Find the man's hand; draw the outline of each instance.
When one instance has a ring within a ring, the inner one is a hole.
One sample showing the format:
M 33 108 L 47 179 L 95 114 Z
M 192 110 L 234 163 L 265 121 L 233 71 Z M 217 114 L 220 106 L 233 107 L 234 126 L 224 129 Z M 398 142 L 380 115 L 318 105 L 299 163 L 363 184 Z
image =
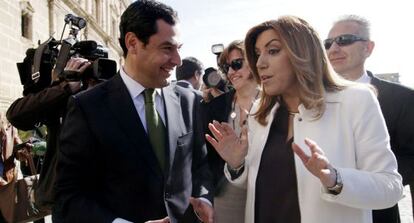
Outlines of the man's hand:
M 65 68 L 64 69 L 66 73 L 68 71 L 73 72 L 77 72 L 81 76 L 86 69 L 86 68 L 90 66 L 91 64 L 87 59 L 81 58 L 71 58 L 67 63 Z M 81 90 L 82 86 L 80 81 L 69 81 L 68 84 L 72 92 L 75 93 L 79 92 Z
M 224 93 L 224 92 L 216 88 L 208 88 L 203 84 L 201 88 L 201 90 L 203 93 L 203 100 L 206 102 L 208 102 L 214 98 Z
M 144 222 L 146 223 L 170 223 L 170 221 L 169 217 L 165 217 L 165 218 L 158 220 L 154 220 Z
M 213 221 L 214 212 L 213 209 L 211 205 L 205 202 L 200 199 L 191 197 L 190 200 L 191 205 L 192 205 L 195 212 L 198 218 L 204 223 L 213 223 L 214 219 Z

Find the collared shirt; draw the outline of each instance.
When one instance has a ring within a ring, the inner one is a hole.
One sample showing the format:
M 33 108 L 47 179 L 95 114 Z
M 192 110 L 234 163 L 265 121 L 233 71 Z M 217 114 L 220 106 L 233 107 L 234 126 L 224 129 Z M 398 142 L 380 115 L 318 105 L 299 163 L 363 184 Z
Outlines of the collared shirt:
M 176 82 L 180 82 L 187 83 L 189 88 L 190 88 L 194 89 L 193 85 L 188 81 L 183 79 Z
M 127 74 L 126 73 L 123 68 L 121 69 L 120 70 L 120 75 L 127 88 L 135 107 L 137 112 L 144 127 L 145 131 L 147 131 L 147 128 L 145 114 L 145 106 L 144 95 L 142 94 L 145 89 L 141 84 L 134 80 Z M 155 103 L 156 109 L 162 120 L 165 126 L 166 121 L 165 120 L 165 111 L 164 106 L 163 99 L 161 95 L 161 89 L 158 88 L 154 90 L 156 90 L 156 94 Z
M 355 80 L 355 82 L 361 83 L 370 84 L 371 80 L 371 77 L 369 77 L 367 71 L 364 71 L 364 72 L 360 77 L 359 79 Z

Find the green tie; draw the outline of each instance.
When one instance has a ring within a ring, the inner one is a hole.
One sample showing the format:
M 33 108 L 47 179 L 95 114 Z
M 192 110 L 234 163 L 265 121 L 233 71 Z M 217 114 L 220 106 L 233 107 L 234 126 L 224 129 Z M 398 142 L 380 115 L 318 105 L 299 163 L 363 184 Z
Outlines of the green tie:
M 155 96 L 156 95 L 154 89 L 144 89 L 145 103 L 145 114 L 147 126 L 147 132 L 149 136 L 151 144 L 156 155 L 162 170 L 164 170 L 165 166 L 165 146 L 166 132 L 165 127 L 161 119 L 156 110 L 154 102 Z

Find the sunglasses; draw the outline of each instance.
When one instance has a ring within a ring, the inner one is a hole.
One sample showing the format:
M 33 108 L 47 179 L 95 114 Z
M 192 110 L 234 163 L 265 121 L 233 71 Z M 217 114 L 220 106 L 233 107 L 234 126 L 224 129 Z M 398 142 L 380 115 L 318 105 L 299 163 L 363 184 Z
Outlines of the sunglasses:
M 326 39 L 324 42 L 324 46 L 326 50 L 329 50 L 332 45 L 334 42 L 339 46 L 346 46 L 358 41 L 367 41 L 367 39 L 351 34 L 343 34 L 345 35 L 341 35 L 334 38 Z
M 237 58 L 239 59 L 234 59 L 234 60 L 229 63 L 231 64 L 224 64 L 222 65 L 222 69 L 225 74 L 228 74 L 230 66 L 234 71 L 236 71 L 240 70 L 243 66 L 243 63 L 244 59 L 242 58 Z

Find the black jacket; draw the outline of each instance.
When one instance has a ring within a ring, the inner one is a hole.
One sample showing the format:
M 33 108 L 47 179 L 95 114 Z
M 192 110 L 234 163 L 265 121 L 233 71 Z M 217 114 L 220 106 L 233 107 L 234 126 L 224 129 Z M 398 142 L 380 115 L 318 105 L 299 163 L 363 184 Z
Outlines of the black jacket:
M 378 98 L 383 115 L 385 119 L 390 138 L 391 149 L 397 157 L 399 173 L 403 176 L 403 185 L 414 184 L 414 90 L 401 85 L 376 78 L 370 71 L 368 74 L 371 78 L 371 84 L 377 88 L 378 92 Z
M 215 98 L 208 102 L 202 102 L 203 120 L 204 132 L 212 135 L 208 128 L 208 123 L 210 123 L 214 120 L 221 122 L 227 122 L 232 108 L 233 98 L 235 93 L 236 92 L 232 89 L 227 92 Z M 213 173 L 214 184 L 216 189 L 216 194 L 219 193 L 220 187 L 224 179 L 224 174 L 223 170 L 225 162 L 220 156 L 211 144 L 207 142 L 207 146 L 209 165 Z
M 61 124 L 65 111 L 68 99 L 72 93 L 67 83 L 65 81 L 46 88 L 36 93 L 31 93 L 23 97 L 18 99 L 12 103 L 7 112 L 7 118 L 13 126 L 22 130 L 29 130 L 34 129 L 36 125 L 43 124 L 47 126 L 47 149 L 40 173 L 39 185 L 36 191 L 36 204 L 49 208 L 55 203 L 53 185 L 55 177 L 55 169 L 57 158 L 58 142 L 57 144 L 61 128 Z
M 198 126 L 199 112 L 199 98 L 189 90 L 173 85 L 162 89 L 162 95 L 164 99 L 169 148 L 165 152 L 169 161 L 164 172 L 160 167 L 145 130 L 137 113 L 129 93 L 120 76 L 116 76 L 110 80 L 93 89 L 75 96 L 69 100 L 68 111 L 61 135 L 60 148 L 57 172 L 57 198 L 62 205 L 63 214 L 67 222 L 111 222 L 118 217 L 134 222 L 144 222 L 169 216 L 172 223 L 179 222 L 189 206 L 189 198 L 202 196 L 211 200 L 210 189 L 211 191 L 210 174 L 207 163 L 205 143 L 200 126 Z

